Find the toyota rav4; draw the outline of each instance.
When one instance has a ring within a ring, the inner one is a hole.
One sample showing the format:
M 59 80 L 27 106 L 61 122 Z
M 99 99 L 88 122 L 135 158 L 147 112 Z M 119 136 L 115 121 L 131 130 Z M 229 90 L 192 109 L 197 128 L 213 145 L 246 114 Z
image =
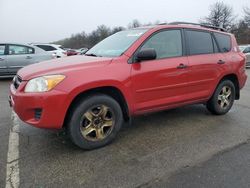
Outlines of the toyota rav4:
M 240 99 L 240 91 L 243 87 L 247 78 L 245 71 L 246 57 L 239 49 L 235 37 L 219 28 L 209 26 L 178 22 L 180 23 L 167 24 L 133 29 L 119 32 L 105 39 L 96 45 L 85 54 L 72 57 L 52 60 L 28 66 L 20 70 L 14 78 L 10 88 L 9 102 L 22 121 L 39 128 L 47 128 L 60 129 L 65 127 L 72 141 L 78 146 L 84 149 L 94 149 L 108 144 L 114 139 L 125 121 L 129 121 L 132 116 L 178 107 L 191 104 L 203 103 L 212 114 L 219 115 L 227 113 L 231 108 L 235 100 Z

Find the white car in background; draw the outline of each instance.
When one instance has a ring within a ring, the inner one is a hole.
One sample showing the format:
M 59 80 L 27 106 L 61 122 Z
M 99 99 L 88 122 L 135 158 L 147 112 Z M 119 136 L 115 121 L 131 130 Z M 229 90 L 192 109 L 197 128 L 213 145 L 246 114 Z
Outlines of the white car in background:
M 36 43 L 35 43 L 31 43 L 31 45 L 36 46 L 48 52 L 50 52 L 54 54 L 54 56 L 58 58 L 65 57 L 67 56 L 67 52 L 63 49 L 61 45 L 53 44 Z

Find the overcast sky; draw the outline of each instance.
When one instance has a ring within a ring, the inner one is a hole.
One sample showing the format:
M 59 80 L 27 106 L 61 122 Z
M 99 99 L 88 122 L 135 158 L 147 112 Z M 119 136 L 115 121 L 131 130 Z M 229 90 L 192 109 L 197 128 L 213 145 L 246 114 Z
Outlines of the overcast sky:
M 196 22 L 202 17 L 206 16 L 209 11 L 209 6 L 217 1 L 215 0 L 88 0 L 0 0 L 0 42 L 20 42 L 24 43 L 33 42 L 49 42 L 54 41 L 68 37 L 72 34 L 83 31 L 90 32 L 95 29 L 99 25 L 104 24 L 111 27 L 116 26 L 127 26 L 132 20 L 137 19 L 143 23 L 153 22 L 158 21 L 162 22 L 181 21 Z M 233 7 L 234 11 L 238 18 L 242 17 L 242 7 L 246 6 L 250 7 L 250 0 L 224 0 L 224 2 Z

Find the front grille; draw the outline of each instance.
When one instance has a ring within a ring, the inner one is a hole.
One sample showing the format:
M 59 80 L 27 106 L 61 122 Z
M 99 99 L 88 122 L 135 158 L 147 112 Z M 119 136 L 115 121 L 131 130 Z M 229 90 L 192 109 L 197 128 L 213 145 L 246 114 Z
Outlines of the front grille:
M 42 109 L 40 108 L 36 108 L 34 112 L 34 116 L 35 120 L 40 120 L 41 118 L 42 113 Z
M 16 90 L 17 88 L 18 90 L 18 88 L 20 85 L 22 81 L 21 77 L 17 75 L 13 78 L 13 84 Z

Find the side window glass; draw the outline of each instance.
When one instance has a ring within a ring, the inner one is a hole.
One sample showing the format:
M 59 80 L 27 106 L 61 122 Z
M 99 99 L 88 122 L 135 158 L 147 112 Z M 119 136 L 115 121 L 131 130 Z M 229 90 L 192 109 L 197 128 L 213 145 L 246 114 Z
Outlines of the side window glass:
M 201 31 L 187 30 L 186 31 L 186 35 L 189 48 L 189 51 L 190 55 L 208 54 L 214 53 L 212 52 L 214 51 L 213 49 L 214 47 L 213 46 L 212 37 L 210 33 Z
M 154 35 L 146 41 L 144 45 L 140 48 L 143 49 L 151 48 L 155 49 L 157 56 L 156 60 L 157 59 L 165 58 L 182 56 L 182 42 L 181 31 L 179 30 L 169 30 L 165 31 L 162 31 Z
M 214 33 L 215 37 L 217 41 L 221 52 L 229 52 L 231 49 L 231 40 L 229 35 L 227 35 L 219 33 Z
M 32 48 L 26 47 L 28 46 L 14 45 L 9 45 L 9 53 L 7 54 L 12 55 L 16 55 L 29 54 L 33 53 Z
M 46 51 L 49 51 L 58 50 L 52 46 L 46 45 L 35 45 L 38 47 Z
M 0 55 L 4 55 L 5 49 L 5 45 L 0 45 Z

